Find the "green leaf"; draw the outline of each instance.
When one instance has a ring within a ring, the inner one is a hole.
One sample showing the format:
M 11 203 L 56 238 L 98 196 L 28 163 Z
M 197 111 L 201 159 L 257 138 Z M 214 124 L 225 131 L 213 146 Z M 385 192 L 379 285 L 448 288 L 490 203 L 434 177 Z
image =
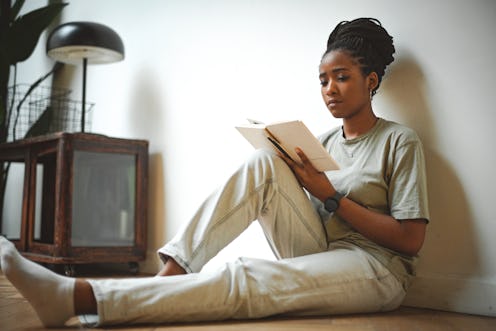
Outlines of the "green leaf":
M 27 99 L 34 90 L 45 80 L 49 77 L 56 71 L 60 69 L 63 65 L 61 63 L 57 62 L 56 62 L 50 71 L 36 81 L 29 87 L 28 91 L 24 94 L 23 98 L 19 101 L 17 106 L 16 113 L 17 114 L 13 124 L 14 129 L 14 131 L 17 125 L 17 122 L 22 106 Z M 39 131 L 43 131 L 43 129 L 35 128 L 34 131 L 35 133 Z M 27 138 L 29 133 L 32 129 L 31 127 L 26 135 Z M 11 123 L 7 123 L 7 125 L 9 128 Z M 50 114 L 49 120 L 51 121 L 51 116 Z M 48 127 L 49 127 L 50 123 L 47 123 Z M 37 125 L 44 125 L 44 123 L 40 124 Z M 45 132 L 40 133 L 43 134 L 47 132 Z M 44 126 L 41 127 L 44 128 Z
M 9 61 L 11 65 L 24 61 L 31 55 L 35 48 L 41 34 L 61 11 L 67 4 L 63 3 L 61 4 L 52 4 L 30 12 L 17 18 L 13 23 L 9 32 L 7 43 L 7 49 Z
M 8 79 L 10 72 L 10 66 L 4 52 L 0 52 L 0 127 L 5 125 L 7 100 L 8 96 Z
M 15 20 L 19 13 L 25 2 L 25 0 L 16 0 L 15 4 L 14 5 L 11 9 L 11 13 L 10 22 L 12 22 Z
M 7 79 L 9 76 L 10 71 L 10 67 L 9 62 L 7 56 L 4 52 L 0 52 L 0 88 L 4 89 L 5 88 L 6 90 L 8 83 L 9 83 Z M 4 90 L 0 90 L 0 94 L 2 91 Z
M 3 99 L 4 98 L 0 97 L 0 126 L 3 126 L 5 120 L 6 114 L 5 104 Z
M 37 120 L 31 127 L 28 131 L 25 136 L 25 138 L 37 136 L 42 135 L 48 133 L 50 129 L 50 125 L 52 121 L 53 113 L 53 108 L 50 106 L 48 106 Z

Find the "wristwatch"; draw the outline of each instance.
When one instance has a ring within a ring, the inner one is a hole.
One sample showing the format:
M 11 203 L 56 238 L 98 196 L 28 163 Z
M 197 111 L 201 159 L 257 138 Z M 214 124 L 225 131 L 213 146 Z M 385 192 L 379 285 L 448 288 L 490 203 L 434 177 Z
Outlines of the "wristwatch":
M 324 207 L 328 212 L 332 213 L 336 211 L 339 207 L 340 200 L 344 197 L 344 195 L 336 191 L 336 193 L 332 196 L 328 198 L 324 201 Z

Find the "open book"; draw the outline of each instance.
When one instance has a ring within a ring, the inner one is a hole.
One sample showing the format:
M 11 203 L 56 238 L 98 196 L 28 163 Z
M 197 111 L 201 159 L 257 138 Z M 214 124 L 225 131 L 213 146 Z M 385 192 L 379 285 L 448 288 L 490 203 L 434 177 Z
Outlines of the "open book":
M 321 143 L 301 121 L 292 121 L 280 122 L 266 125 L 260 122 L 249 120 L 249 124 L 236 126 L 236 129 L 256 148 L 268 148 L 279 152 L 287 156 L 296 162 L 300 163 L 301 161 L 295 151 L 295 147 L 299 147 L 309 159 L 312 164 L 317 170 L 322 171 L 336 170 L 340 168 L 335 161 L 325 149 Z

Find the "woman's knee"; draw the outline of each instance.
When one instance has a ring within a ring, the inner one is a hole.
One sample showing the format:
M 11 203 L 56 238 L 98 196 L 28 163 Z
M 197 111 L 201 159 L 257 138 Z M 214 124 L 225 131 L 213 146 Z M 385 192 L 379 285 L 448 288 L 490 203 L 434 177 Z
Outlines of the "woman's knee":
M 280 172 L 287 173 L 291 173 L 290 169 L 287 165 L 282 158 L 281 158 L 274 152 L 270 150 L 266 149 L 258 149 L 253 153 L 247 161 L 247 164 L 252 167 L 257 167 L 266 170 L 270 169 L 271 172 L 276 173 Z
M 273 151 L 266 149 L 256 149 L 251 155 L 248 160 L 248 162 L 252 163 L 253 162 L 263 162 L 272 161 L 277 157 L 278 157 Z

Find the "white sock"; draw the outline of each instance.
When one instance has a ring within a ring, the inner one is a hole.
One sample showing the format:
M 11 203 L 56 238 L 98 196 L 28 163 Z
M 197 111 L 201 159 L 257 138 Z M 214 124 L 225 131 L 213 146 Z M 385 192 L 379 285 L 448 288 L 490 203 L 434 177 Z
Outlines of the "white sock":
M 0 236 L 0 265 L 2 270 L 6 277 L 28 301 L 33 307 L 43 324 L 47 327 L 63 326 L 68 319 L 74 316 L 74 293 L 75 279 L 59 275 L 25 258 L 18 252 L 13 244 L 5 238 Z

